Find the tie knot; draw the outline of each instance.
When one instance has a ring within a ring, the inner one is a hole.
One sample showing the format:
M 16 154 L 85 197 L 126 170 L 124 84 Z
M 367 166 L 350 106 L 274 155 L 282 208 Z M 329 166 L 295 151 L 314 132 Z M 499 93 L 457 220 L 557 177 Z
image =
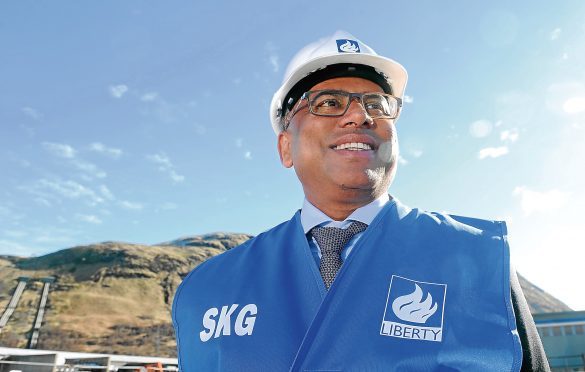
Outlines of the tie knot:
M 311 234 L 316 240 L 323 254 L 335 253 L 340 254 L 343 248 L 351 239 L 354 235 L 363 231 L 367 228 L 367 224 L 355 220 L 349 227 L 345 229 L 332 227 L 316 227 L 311 230 Z

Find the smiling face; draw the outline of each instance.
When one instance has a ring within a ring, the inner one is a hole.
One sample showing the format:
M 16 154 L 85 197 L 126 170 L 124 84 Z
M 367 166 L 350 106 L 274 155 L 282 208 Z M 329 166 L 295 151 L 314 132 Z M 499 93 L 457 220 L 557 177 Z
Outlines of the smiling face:
M 354 210 L 374 200 L 387 190 L 395 174 L 398 154 L 398 146 L 394 120 L 388 119 L 371 119 L 357 99 L 353 100 L 344 116 L 338 117 L 329 117 L 317 116 L 310 113 L 305 100 L 296 106 L 301 108 L 292 119 L 286 131 L 279 134 L 278 141 L 278 148 L 282 164 L 286 167 L 294 167 L 308 200 L 331 218 L 342 220 Z M 324 81 L 312 87 L 310 91 L 329 89 L 358 93 L 373 92 L 383 92 L 380 86 L 368 80 L 354 77 L 342 77 Z

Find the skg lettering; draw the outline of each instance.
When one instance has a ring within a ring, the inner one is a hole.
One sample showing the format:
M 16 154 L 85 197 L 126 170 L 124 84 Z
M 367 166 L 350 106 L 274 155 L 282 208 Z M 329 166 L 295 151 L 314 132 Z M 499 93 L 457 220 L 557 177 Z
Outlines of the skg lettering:
M 202 324 L 204 329 L 200 333 L 200 338 L 202 342 L 206 342 L 212 338 L 217 338 L 221 336 L 227 336 L 231 335 L 232 327 L 232 317 L 239 306 L 238 304 L 224 305 L 220 310 L 217 308 L 211 308 L 207 310 L 203 316 Z M 242 307 L 238 313 L 233 324 L 233 329 L 236 335 L 241 336 L 252 335 L 257 313 L 257 306 L 254 304 L 249 304 Z

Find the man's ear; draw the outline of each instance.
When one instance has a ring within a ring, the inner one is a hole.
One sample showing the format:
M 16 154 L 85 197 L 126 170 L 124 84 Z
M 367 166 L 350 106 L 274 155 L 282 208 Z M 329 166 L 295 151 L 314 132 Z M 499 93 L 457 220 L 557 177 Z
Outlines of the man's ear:
M 278 138 L 277 145 L 280 158 L 282 164 L 287 168 L 293 167 L 292 155 L 292 151 L 291 147 L 292 145 L 289 132 L 284 131 L 278 134 Z

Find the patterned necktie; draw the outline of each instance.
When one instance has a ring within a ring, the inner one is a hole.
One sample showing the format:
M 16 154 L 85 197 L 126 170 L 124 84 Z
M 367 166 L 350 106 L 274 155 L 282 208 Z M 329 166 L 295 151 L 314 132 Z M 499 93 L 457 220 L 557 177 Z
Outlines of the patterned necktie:
M 316 227 L 311 229 L 311 233 L 317 242 L 321 250 L 322 255 L 319 267 L 320 272 L 326 288 L 329 289 L 335 278 L 342 264 L 341 255 L 343 248 L 351 239 L 354 235 L 365 230 L 368 225 L 359 221 L 355 221 L 346 229 L 331 227 Z

